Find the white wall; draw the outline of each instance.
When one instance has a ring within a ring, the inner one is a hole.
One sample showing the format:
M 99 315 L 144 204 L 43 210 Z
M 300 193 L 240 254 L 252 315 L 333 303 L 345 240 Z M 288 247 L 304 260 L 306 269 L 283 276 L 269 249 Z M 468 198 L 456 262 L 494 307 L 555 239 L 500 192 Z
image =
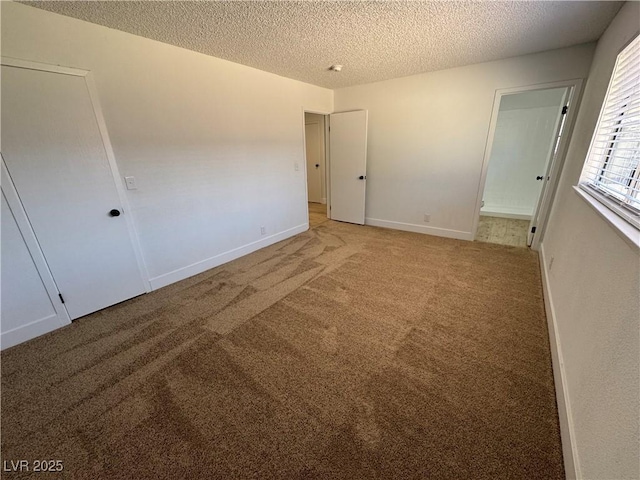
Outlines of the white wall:
M 564 391 L 571 417 L 563 426 L 563 441 L 567 441 L 572 427 L 578 474 L 587 479 L 640 479 L 639 459 L 640 371 L 640 255 L 638 249 L 633 248 L 572 189 L 577 184 L 613 68 L 617 54 L 639 31 L 640 3 L 628 2 L 623 7 L 598 43 L 582 103 L 568 151 L 565 167 L 542 247 L 548 276 L 548 287 L 554 312 L 559 351 L 564 365 L 553 365 L 564 374 Z
M 574 47 L 418 75 L 365 85 L 335 90 L 335 110 L 369 109 L 369 120 L 366 211 L 367 223 L 460 238 L 470 240 L 495 90 L 586 77 L 595 45 L 587 44 Z M 427 224 L 423 220 L 425 214 L 431 214 L 431 222 Z
M 139 189 L 128 192 L 147 268 L 156 287 L 215 264 L 216 256 L 261 240 L 260 225 L 266 226 L 267 236 L 279 234 L 289 235 L 305 228 L 306 218 L 302 116 L 304 108 L 331 112 L 333 96 L 331 91 L 183 49 L 19 4 L 2 2 L 2 55 L 46 63 L 59 64 L 93 71 L 106 121 L 121 174 L 135 177 Z
M 514 215 L 522 218 L 532 217 L 542 186 L 542 181 L 537 181 L 536 176 L 544 176 L 549 157 L 552 149 L 556 125 L 560 111 L 561 95 L 557 99 L 557 104 L 553 106 L 521 108 L 503 108 L 504 100 L 522 95 L 530 95 L 530 92 L 504 97 L 500 107 L 483 195 L 484 205 L 481 211 L 482 214 Z
M 499 109 L 500 111 L 557 106 L 561 103 L 565 95 L 566 88 L 552 88 L 540 90 L 535 90 L 505 95 L 502 96 Z

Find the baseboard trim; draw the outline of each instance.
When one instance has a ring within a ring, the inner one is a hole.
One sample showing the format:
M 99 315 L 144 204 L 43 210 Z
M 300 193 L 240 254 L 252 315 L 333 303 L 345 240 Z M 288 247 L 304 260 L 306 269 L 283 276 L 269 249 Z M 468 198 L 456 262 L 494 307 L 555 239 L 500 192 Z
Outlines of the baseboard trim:
M 485 213 L 490 214 L 495 216 L 502 215 L 528 216 L 530 219 L 533 213 L 533 208 L 519 207 L 514 207 L 503 205 L 490 204 L 485 202 L 481 209 L 481 213 Z M 506 217 L 509 218 L 514 218 L 512 217 Z
M 0 334 L 0 350 L 6 349 L 45 334 L 60 328 L 71 323 L 60 320 L 58 313 L 15 328 Z
M 322 198 L 320 203 L 322 204 L 326 204 L 327 203 L 327 199 L 326 198 Z
M 284 231 L 217 255 L 170 272 L 150 279 L 151 289 L 155 290 L 198 274 L 210 269 L 238 258 L 270 245 L 286 239 L 303 232 L 309 229 L 309 224 L 306 223 Z
M 480 215 L 483 216 L 512 219 L 525 220 L 531 220 L 532 216 L 531 214 L 508 213 L 502 212 L 489 211 L 481 210 Z
M 367 225 L 393 229 L 444 237 L 470 241 L 473 240 L 473 236 L 471 232 L 467 232 L 449 229 L 445 229 L 436 227 L 431 227 L 422 225 L 399 222 L 370 218 L 365 218 L 365 224 Z
M 560 338 L 558 333 L 557 322 L 549 282 L 549 274 L 544 249 L 544 244 L 540 244 L 539 257 L 542 279 L 544 302 L 547 320 L 552 358 L 552 362 L 560 428 L 566 478 L 571 480 L 582 478 L 580 467 L 573 422 L 570 404 Z

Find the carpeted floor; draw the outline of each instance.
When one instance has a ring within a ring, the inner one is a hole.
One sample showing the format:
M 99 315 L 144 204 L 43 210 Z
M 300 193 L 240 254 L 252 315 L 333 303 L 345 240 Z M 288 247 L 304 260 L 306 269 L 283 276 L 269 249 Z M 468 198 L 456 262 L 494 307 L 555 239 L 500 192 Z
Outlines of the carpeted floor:
M 61 459 L 64 463 L 64 478 L 103 479 L 419 479 L 560 479 L 564 476 L 547 332 L 536 253 L 527 249 L 445 239 L 430 236 L 326 221 L 309 231 L 192 278 L 86 317 L 65 328 L 2 353 L 2 460 Z M 33 478 L 56 478 L 60 475 L 33 474 Z M 29 476 L 5 473 L 5 479 Z

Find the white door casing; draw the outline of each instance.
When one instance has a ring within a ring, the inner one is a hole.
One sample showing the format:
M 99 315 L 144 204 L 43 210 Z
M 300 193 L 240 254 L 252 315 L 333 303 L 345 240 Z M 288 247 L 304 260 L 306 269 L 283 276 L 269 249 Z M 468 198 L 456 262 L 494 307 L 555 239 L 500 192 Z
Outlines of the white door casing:
M 367 111 L 362 110 L 330 114 L 330 184 L 331 218 L 335 220 L 358 224 L 364 224 L 365 220 L 366 174 L 367 147 Z
M 320 123 L 305 123 L 305 139 L 306 153 L 307 175 L 308 202 L 322 203 L 322 165 L 323 161 L 322 156 L 322 128 Z
M 123 206 L 109 160 L 106 147 L 86 79 L 82 76 L 35 69 L 2 65 L 2 72 L 2 152 L 7 168 L 56 285 L 63 296 L 70 318 L 74 319 L 145 292 L 146 288 L 126 216 L 130 214 Z M 110 210 L 119 210 L 120 216 L 110 216 Z

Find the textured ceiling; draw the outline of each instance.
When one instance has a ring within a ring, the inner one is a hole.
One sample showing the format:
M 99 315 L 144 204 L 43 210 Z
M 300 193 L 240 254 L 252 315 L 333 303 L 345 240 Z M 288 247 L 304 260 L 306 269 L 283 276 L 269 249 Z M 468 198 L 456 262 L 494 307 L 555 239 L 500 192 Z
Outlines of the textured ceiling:
M 294 79 L 330 88 L 337 88 L 575 45 L 598 39 L 624 2 L 524 1 L 479 2 L 459 1 L 381 1 L 369 2 L 347 1 L 193 1 L 39 1 L 26 4 L 246 65 Z M 331 64 L 344 64 L 341 74 L 327 69 Z

